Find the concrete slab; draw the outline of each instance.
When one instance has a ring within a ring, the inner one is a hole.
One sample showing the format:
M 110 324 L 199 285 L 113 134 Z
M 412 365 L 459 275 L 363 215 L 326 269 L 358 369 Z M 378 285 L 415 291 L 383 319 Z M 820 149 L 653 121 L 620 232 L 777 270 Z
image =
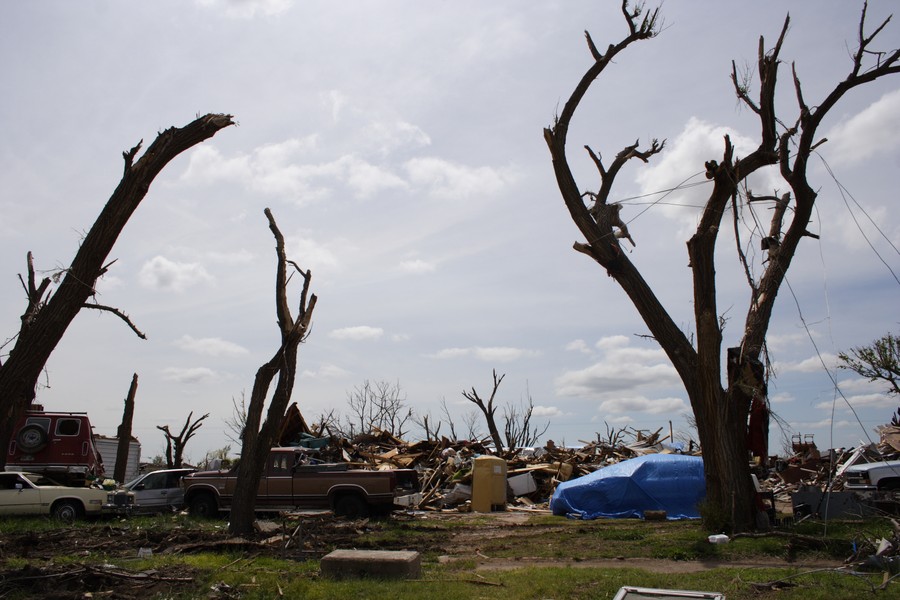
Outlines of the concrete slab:
M 321 573 L 325 576 L 337 579 L 367 577 L 405 579 L 417 579 L 421 577 L 421 562 L 420 553 L 413 551 L 350 550 L 335 550 L 322 558 L 320 565 Z

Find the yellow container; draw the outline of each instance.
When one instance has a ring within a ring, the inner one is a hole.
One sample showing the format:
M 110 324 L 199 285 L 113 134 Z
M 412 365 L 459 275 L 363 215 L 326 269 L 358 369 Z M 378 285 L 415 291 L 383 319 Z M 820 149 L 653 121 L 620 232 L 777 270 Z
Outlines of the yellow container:
M 494 510 L 506 510 L 507 466 L 505 459 L 492 456 L 480 456 L 473 459 L 473 475 L 471 505 L 473 512 L 490 512 Z

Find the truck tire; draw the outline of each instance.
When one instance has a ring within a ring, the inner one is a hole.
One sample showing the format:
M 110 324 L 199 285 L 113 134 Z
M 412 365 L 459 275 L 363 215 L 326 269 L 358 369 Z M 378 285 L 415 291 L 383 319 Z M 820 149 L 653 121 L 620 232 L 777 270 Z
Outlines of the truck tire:
M 47 433 L 41 426 L 34 424 L 23 426 L 19 431 L 16 438 L 17 444 L 22 451 L 29 453 L 35 453 L 40 451 L 47 445 L 48 439 Z
M 336 516 L 344 516 L 351 519 L 363 518 L 368 516 L 369 512 L 369 508 L 364 499 L 358 495 L 354 494 L 344 494 L 337 497 L 334 503 L 334 512 Z
M 194 517 L 209 519 L 218 516 L 218 506 L 215 498 L 209 493 L 200 493 L 191 498 L 189 505 L 189 514 Z
M 78 502 L 74 500 L 62 500 L 55 503 L 51 508 L 51 516 L 55 519 L 66 523 L 70 523 L 82 517 L 84 513 L 83 506 Z

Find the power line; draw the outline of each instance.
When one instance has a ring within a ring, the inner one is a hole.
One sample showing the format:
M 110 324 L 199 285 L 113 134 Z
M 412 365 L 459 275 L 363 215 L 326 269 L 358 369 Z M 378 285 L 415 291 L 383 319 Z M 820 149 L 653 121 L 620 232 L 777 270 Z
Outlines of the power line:
M 821 160 L 827 171 L 834 181 L 844 202 L 846 207 L 859 231 L 873 252 L 889 271 L 897 283 L 900 284 L 900 279 L 887 262 L 880 254 L 862 228 L 856 216 L 850 207 L 847 197 L 849 196 L 860 210 L 880 234 L 894 250 L 900 256 L 900 251 L 891 241 L 853 196 L 840 182 L 836 177 L 825 159 L 817 152 L 816 154 Z

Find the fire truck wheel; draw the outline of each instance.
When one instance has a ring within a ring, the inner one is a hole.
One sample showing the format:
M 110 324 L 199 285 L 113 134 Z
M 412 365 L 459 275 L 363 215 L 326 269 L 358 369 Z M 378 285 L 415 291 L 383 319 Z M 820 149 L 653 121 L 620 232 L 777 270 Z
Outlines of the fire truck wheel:
M 18 445 L 24 452 L 34 453 L 39 451 L 45 447 L 48 441 L 48 437 L 46 431 L 38 425 L 34 424 L 23 426 L 18 433 L 16 439 Z

